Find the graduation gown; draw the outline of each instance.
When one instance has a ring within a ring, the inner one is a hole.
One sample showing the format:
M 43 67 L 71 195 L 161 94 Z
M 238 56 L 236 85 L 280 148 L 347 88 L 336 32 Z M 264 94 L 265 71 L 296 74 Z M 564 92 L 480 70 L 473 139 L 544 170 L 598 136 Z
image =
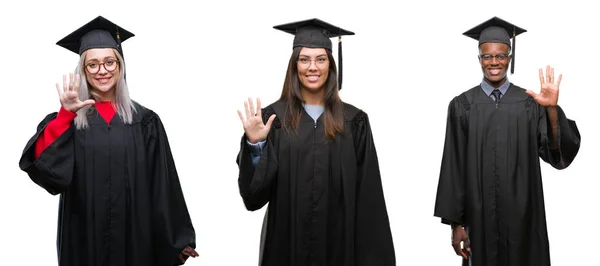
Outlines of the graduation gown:
M 253 167 L 244 135 L 237 161 L 239 168 L 239 191 L 247 209 L 251 211 L 258 210 L 268 203 L 261 239 L 260 266 L 282 265 L 293 266 L 313 265 L 318 266 L 348 266 L 395 265 L 395 255 L 379 170 L 377 156 L 367 114 L 349 104 L 345 104 L 345 133 L 337 135 L 334 140 L 326 140 L 324 129 L 323 115 L 315 122 L 304 109 L 296 133 L 288 125 L 286 130 L 279 119 L 284 117 L 285 103 L 279 101 L 263 109 L 263 121 L 267 121 L 272 114 L 278 115 L 274 121 L 258 164 Z
M 468 260 L 463 260 L 463 265 L 482 266 L 550 266 L 550 259 L 539 158 L 557 169 L 563 169 L 569 166 L 577 154 L 580 144 L 580 135 L 575 122 L 568 119 L 562 109 L 558 106 L 558 149 L 551 150 L 553 138 L 545 107 L 541 106 L 521 88 L 511 84 L 505 95 L 496 103 L 477 86 L 454 98 L 449 104 L 445 142 L 434 215 L 441 218 L 444 223 L 457 223 L 465 226 L 469 236 L 471 245 L 470 265 Z
M 115 115 L 109 124 L 101 117 L 95 108 L 91 107 L 88 116 L 89 128 L 77 130 L 74 123 L 42 152 L 36 160 L 34 152 L 36 142 L 50 121 L 56 117 L 57 113 L 48 114 L 39 125 L 35 134 L 26 145 L 19 163 L 20 168 L 28 174 L 32 181 L 53 195 L 60 195 L 58 222 L 57 247 L 59 266 L 85 266 L 128 266 L 145 265 L 160 266 L 181 265 L 177 255 L 188 245 L 195 248 L 195 234 L 181 188 L 165 130 L 159 116 L 152 111 L 134 102 L 137 109 L 131 125 L 125 125 L 119 116 Z

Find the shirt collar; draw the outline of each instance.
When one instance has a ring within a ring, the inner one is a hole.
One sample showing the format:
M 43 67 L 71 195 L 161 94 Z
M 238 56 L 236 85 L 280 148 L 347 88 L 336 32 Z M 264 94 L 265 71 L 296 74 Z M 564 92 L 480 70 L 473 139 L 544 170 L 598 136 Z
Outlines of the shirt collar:
M 495 88 L 493 87 L 484 80 L 482 80 L 481 84 L 482 90 L 487 94 L 485 95 L 491 96 L 494 89 L 497 89 Z M 498 88 L 496 88 L 503 94 L 501 95 L 505 95 L 510 85 L 510 84 L 508 77 L 505 82 Z

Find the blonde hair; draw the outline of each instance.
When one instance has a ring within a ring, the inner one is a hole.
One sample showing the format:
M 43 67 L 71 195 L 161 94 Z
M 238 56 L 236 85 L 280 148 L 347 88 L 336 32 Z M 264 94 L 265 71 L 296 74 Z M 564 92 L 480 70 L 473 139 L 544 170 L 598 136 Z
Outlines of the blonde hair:
M 123 58 L 116 49 L 112 49 L 117 57 L 119 64 L 119 72 L 118 79 L 115 86 L 115 98 L 112 104 L 115 108 L 118 114 L 125 124 L 131 124 L 133 120 L 133 113 L 137 111 L 132 101 L 130 98 L 127 84 L 124 77 L 125 71 L 125 64 Z M 79 97 L 82 102 L 89 99 L 99 100 L 97 93 L 89 89 L 89 85 L 86 78 L 85 62 L 87 51 L 84 51 L 81 56 L 78 64 L 75 70 L 75 73 L 80 75 L 81 81 L 79 91 Z M 77 111 L 77 116 L 74 121 L 77 129 L 85 129 L 88 125 L 87 115 L 90 111 L 90 105 L 88 105 Z

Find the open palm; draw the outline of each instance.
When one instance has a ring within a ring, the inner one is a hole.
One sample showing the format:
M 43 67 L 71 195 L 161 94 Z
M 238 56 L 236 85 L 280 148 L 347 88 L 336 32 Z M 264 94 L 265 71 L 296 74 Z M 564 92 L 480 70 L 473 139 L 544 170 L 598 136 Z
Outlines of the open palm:
M 73 73 L 69 73 L 69 81 L 67 84 L 66 75 L 63 75 L 63 86 L 62 90 L 57 82 L 56 84 L 56 88 L 59 95 L 60 102 L 63 108 L 72 112 L 76 112 L 84 106 L 93 104 L 96 102 L 91 99 L 86 100 L 82 102 L 79 98 L 78 92 L 79 94 L 80 82 L 81 82 L 79 74 L 76 75 L 74 83 Z
M 547 65 L 546 70 L 546 77 L 544 77 L 544 74 L 541 68 L 539 70 L 539 75 L 541 87 L 540 93 L 538 94 L 527 89 L 526 93 L 533 97 L 536 102 L 545 107 L 557 106 L 558 99 L 559 93 L 559 88 L 562 78 L 562 74 L 560 74 L 557 81 L 555 83 L 554 74 L 554 69 Z
M 260 98 L 257 98 L 257 107 L 255 113 L 254 105 L 251 98 L 249 97 L 247 102 L 244 102 L 245 112 L 246 118 L 239 109 L 237 112 L 243 125 L 246 136 L 251 143 L 256 143 L 265 140 L 270 130 L 272 123 L 276 116 L 275 114 L 271 115 L 268 120 L 266 124 L 263 123 L 262 115 L 261 104 Z

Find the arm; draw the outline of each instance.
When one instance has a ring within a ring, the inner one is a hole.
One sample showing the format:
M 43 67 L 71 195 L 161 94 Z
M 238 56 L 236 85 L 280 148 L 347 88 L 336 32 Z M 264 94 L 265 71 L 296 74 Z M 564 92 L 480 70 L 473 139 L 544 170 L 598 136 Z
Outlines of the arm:
M 27 143 L 19 162 L 20 169 L 27 173 L 31 180 L 52 195 L 56 195 L 66 190 L 69 186 L 73 178 L 74 160 L 74 146 L 73 139 L 75 130 L 71 122 L 74 117 L 70 111 L 62 109 L 57 113 L 53 113 L 46 116 L 44 120 L 40 122 L 34 135 Z
M 538 114 L 538 136 L 539 156 L 545 161 L 557 169 L 564 169 L 568 167 L 577 155 L 580 145 L 580 141 L 581 137 L 575 122 L 567 118 L 563 111 L 558 105 L 559 86 L 562 78 L 562 73 L 556 82 L 554 78 L 554 69 L 548 65 L 546 68 L 546 77 L 540 67 L 539 72 L 539 76 L 541 89 L 539 94 L 529 90 L 525 91 L 538 104 L 530 105 L 530 108 L 538 108 L 537 112 L 532 112 Z
M 272 107 L 268 107 L 263 110 L 259 99 L 257 99 L 257 111 L 255 114 L 253 102 L 249 98 L 249 102 L 245 102 L 245 110 L 246 118 L 238 109 L 238 114 L 243 125 L 245 133 L 242 138 L 238 155 L 236 161 L 239 170 L 238 183 L 240 194 L 247 209 L 251 211 L 257 210 L 263 207 L 269 200 L 276 179 L 278 166 L 278 156 L 276 152 L 277 138 L 277 134 L 278 130 L 271 131 L 271 126 L 275 120 L 275 124 L 280 125 L 280 121 L 276 119 L 275 111 Z M 251 143 L 257 143 L 255 146 Z
M 47 116 L 38 126 L 36 134 L 30 139 L 25 148 L 19 162 L 20 169 L 26 172 L 35 183 L 47 190 L 50 194 L 55 195 L 60 193 L 66 190 L 72 181 L 75 160 L 73 139 L 75 130 L 72 124 L 76 112 L 83 107 L 94 104 L 95 100 L 89 99 L 82 102 L 79 98 L 78 94 L 80 82 L 80 77 L 78 73 L 73 80 L 73 75 L 71 72 L 68 84 L 66 75 L 63 76 L 63 86 L 62 90 L 57 82 L 56 87 L 62 107 L 58 114 L 54 113 Z
M 274 146 L 274 140 L 260 142 L 255 146 L 250 143 L 244 135 L 242 139 L 239 152 L 236 161 L 239 170 L 238 183 L 240 193 L 247 209 L 251 211 L 257 210 L 263 207 L 268 201 L 271 194 L 271 190 L 275 182 L 278 168 L 276 148 Z M 269 138 L 274 138 L 270 132 Z
M 557 169 L 565 169 L 570 165 L 576 156 L 579 150 L 581 137 L 575 121 L 568 119 L 562 109 L 558 106 L 546 107 L 538 106 L 540 115 L 538 122 L 538 126 L 539 156 L 545 161 Z
M 251 143 L 248 139 L 247 141 L 248 147 L 250 154 L 252 163 L 255 168 L 262 154 L 262 149 L 263 151 L 266 141 L 266 140 L 261 141 L 256 143 Z
M 355 128 L 353 133 L 355 144 L 355 150 L 357 162 L 356 214 L 355 242 L 356 248 L 356 265 L 395 265 L 396 262 L 393 242 L 385 200 L 379 167 L 377 154 L 367 114 L 361 111 L 356 116 L 353 123 Z
M 67 130 L 68 130 L 71 124 L 77 115 L 77 113 L 69 111 L 61 107 L 55 119 L 49 122 L 42 134 L 40 134 L 35 147 L 35 159 L 39 158 L 42 152 L 61 135 Z
M 546 107 L 546 115 L 547 115 L 550 126 L 551 131 L 550 132 L 552 137 L 550 141 L 551 145 L 550 146 L 551 150 L 557 150 L 559 145 L 558 141 L 559 127 L 558 115 L 558 111 L 556 106 L 552 106 L 554 107 Z
M 152 180 L 152 213 L 154 231 L 155 259 L 157 265 L 182 265 L 190 253 L 184 251 L 196 247 L 195 232 L 187 207 L 165 129 L 158 115 L 150 111 L 143 121 L 147 146 L 149 176 Z
M 452 245 L 456 254 L 460 256 L 464 259 L 467 259 L 470 251 L 470 245 L 467 233 L 464 227 L 465 221 L 464 214 L 466 162 L 467 150 L 467 134 L 468 127 L 463 127 L 463 121 L 468 121 L 467 114 L 462 104 L 467 104 L 466 99 L 462 103 L 459 96 L 451 101 L 448 108 L 447 115 L 446 135 L 435 206 L 435 211 L 434 215 L 441 218 L 442 223 L 450 225 L 452 230 Z M 461 248 L 461 242 L 464 242 L 464 248 Z
M 465 184 L 467 139 L 466 135 L 461 124 L 461 119 L 466 119 L 462 107 L 457 97 L 450 102 L 448 109 L 445 141 L 441 166 L 435 206 L 434 216 L 440 217 L 443 223 L 455 226 L 459 225 L 464 225 L 464 210 Z

